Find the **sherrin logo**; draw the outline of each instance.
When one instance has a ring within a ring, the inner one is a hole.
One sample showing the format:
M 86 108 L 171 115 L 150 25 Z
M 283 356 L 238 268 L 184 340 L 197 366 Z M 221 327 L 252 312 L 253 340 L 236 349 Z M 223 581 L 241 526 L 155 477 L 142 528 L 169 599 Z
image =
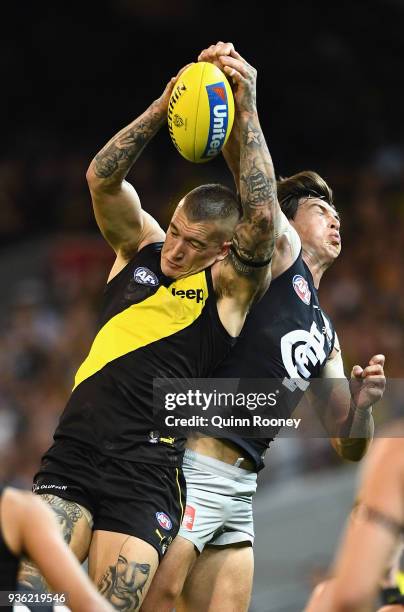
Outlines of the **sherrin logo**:
M 311 292 L 308 285 L 306 279 L 300 275 L 294 275 L 293 280 L 293 287 L 296 293 L 299 297 L 306 305 L 310 305 L 311 296 Z
M 226 90 L 223 81 L 218 83 L 206 86 L 208 96 L 210 111 L 210 124 L 207 144 L 204 152 L 201 158 L 209 158 L 215 156 L 223 145 L 226 135 L 228 123 L 228 107 Z
M 164 530 L 168 531 L 172 529 L 172 522 L 168 515 L 166 513 L 162 512 L 157 512 L 156 514 L 156 518 L 159 524 Z
M 151 286 L 156 286 L 159 284 L 157 276 L 150 270 L 146 267 L 137 267 L 134 272 L 134 279 L 137 283 L 146 285 Z

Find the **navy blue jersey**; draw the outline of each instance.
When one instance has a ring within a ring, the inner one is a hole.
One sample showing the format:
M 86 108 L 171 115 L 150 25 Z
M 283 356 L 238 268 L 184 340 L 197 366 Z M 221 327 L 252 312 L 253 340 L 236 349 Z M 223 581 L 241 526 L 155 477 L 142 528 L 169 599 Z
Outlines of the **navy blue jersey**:
M 236 346 L 214 372 L 215 378 L 239 378 L 243 379 L 264 378 L 282 380 L 289 412 L 295 408 L 301 399 L 304 387 L 304 382 L 311 378 L 318 378 L 334 346 L 335 332 L 331 322 L 321 309 L 311 273 L 300 253 L 295 262 L 283 273 L 273 280 L 269 288 L 259 303 L 254 306 L 248 317 Z M 244 438 L 232 433 L 225 436 L 247 452 L 254 461 L 258 470 L 265 466 L 262 458 L 272 439 L 260 439 Z M 268 417 L 278 415 L 268 407 Z M 296 389 L 295 380 L 302 382 Z M 287 391 L 289 379 L 292 391 Z

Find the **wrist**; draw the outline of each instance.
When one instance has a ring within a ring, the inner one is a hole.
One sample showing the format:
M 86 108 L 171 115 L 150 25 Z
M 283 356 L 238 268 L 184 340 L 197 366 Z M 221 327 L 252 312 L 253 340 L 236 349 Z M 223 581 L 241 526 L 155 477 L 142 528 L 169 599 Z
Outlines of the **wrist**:
M 168 107 L 166 103 L 161 100 L 161 98 L 157 98 L 159 99 L 154 100 L 147 111 L 150 111 L 154 118 L 162 124 L 166 122 L 167 118 Z
M 257 119 L 258 121 L 258 112 L 256 108 L 255 106 L 253 109 L 240 111 L 238 115 L 240 119 L 240 121 L 247 122 L 252 120 L 253 119 Z

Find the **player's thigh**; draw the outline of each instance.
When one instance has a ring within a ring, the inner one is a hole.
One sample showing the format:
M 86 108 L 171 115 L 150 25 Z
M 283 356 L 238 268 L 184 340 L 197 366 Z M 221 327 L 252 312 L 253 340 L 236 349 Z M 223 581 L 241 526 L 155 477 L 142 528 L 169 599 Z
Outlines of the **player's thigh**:
M 135 611 L 139 610 L 158 566 L 159 559 L 157 551 L 152 545 L 136 537 L 115 532 L 95 530 L 92 540 L 89 555 L 89 574 L 101 593 L 112 605 L 123 612 Z
M 395 604 L 391 605 L 384 606 L 381 608 L 379 608 L 377 612 L 404 612 L 404 606 L 400 604 Z
M 207 547 L 196 561 L 187 579 L 179 602 L 176 608 L 176 612 L 233 612 L 246 612 L 249 606 L 252 588 L 254 566 L 253 551 L 249 541 L 224 547 L 214 546 Z
M 167 552 L 159 566 L 148 593 L 141 608 L 142 612 L 170 611 L 174 606 L 176 600 L 181 593 L 187 576 L 197 558 L 199 553 L 192 542 L 178 535 L 169 547 Z
M 60 527 L 63 538 L 80 561 L 84 561 L 87 557 L 92 536 L 92 515 L 86 508 L 76 502 L 64 499 L 55 495 L 47 494 L 40 496 L 42 500 L 46 502 L 55 514 L 58 523 Z

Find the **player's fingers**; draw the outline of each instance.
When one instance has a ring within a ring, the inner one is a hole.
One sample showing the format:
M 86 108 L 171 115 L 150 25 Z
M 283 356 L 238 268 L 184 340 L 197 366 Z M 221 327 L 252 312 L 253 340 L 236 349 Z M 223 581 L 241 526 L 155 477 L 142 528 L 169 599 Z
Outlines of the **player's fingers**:
M 362 376 L 363 368 L 362 368 L 358 365 L 356 365 L 352 368 L 351 377 L 359 378 Z
M 213 45 L 207 49 L 205 49 L 200 53 L 198 57 L 198 61 L 209 61 L 214 63 L 220 55 L 230 55 L 234 47 L 232 43 L 225 43 L 220 41 L 215 45 Z
M 375 355 L 370 359 L 369 364 L 372 365 L 378 364 L 382 366 L 383 368 L 385 361 L 385 355 L 381 354 L 376 354 L 378 355 Z
M 235 59 L 230 56 L 220 56 L 219 59 L 224 67 L 227 67 L 236 71 L 240 74 L 245 78 L 247 78 L 249 74 L 248 65 L 240 61 Z
M 245 77 L 239 72 L 235 69 L 228 66 L 222 66 L 222 70 L 224 71 L 227 76 L 231 78 L 234 84 L 236 83 L 240 83 Z
M 234 51 L 234 47 L 233 43 L 229 42 L 227 43 L 218 43 L 216 51 L 216 55 L 218 56 L 223 55 L 231 55 L 232 51 Z
M 384 375 L 383 369 L 382 366 L 378 365 L 371 365 L 373 366 L 368 366 L 363 370 L 362 377 L 369 377 L 373 376 L 378 377 L 383 377 Z
M 234 49 L 234 46 L 231 52 L 231 56 L 234 58 L 239 60 L 240 61 L 247 63 L 245 59 Z

